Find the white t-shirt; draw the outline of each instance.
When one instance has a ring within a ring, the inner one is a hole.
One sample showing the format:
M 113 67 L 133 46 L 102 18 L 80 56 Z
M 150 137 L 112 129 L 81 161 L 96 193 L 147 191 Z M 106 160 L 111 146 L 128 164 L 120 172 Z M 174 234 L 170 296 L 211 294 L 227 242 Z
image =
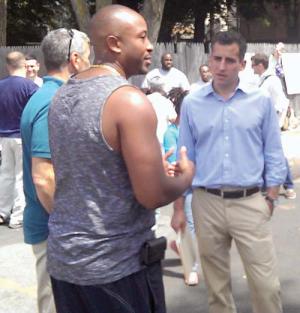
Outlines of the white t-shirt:
M 37 76 L 33 81 L 34 83 L 40 87 L 43 85 L 43 79 Z
M 267 92 L 270 96 L 276 111 L 278 112 L 279 120 L 279 126 L 282 127 L 283 125 L 284 120 L 288 108 L 289 102 L 288 98 L 285 96 L 280 78 L 268 71 L 265 71 L 260 77 L 260 88 L 261 88 Z
M 173 67 L 170 70 L 166 71 L 160 68 L 158 69 L 159 68 L 154 69 L 147 74 L 143 82 L 142 83 L 141 88 L 150 88 L 149 83 L 150 82 L 152 78 L 157 76 L 161 77 L 164 82 L 164 86 L 163 88 L 166 93 L 168 93 L 172 88 L 176 87 L 180 87 L 184 90 L 188 90 L 190 89 L 190 85 L 188 80 L 185 74 L 179 70 Z
M 191 91 L 192 91 L 204 86 L 205 85 L 209 83 L 207 82 L 205 82 L 201 79 L 198 80 L 198 81 L 192 84 L 191 83 L 190 90 Z
M 166 131 L 169 124 L 169 120 L 174 119 L 172 120 L 176 119 L 177 115 L 172 102 L 168 99 L 157 92 L 148 95 L 147 96 L 151 103 L 155 111 L 157 118 L 157 136 L 159 141 L 162 146 L 163 144 L 163 140 L 165 131 Z

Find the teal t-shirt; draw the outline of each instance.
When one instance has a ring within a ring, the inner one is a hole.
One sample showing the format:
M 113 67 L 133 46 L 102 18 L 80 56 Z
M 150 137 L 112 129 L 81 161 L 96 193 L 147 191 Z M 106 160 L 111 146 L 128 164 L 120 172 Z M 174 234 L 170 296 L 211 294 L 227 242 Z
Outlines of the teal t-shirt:
M 21 133 L 23 149 L 23 175 L 24 189 L 26 204 L 24 211 L 23 225 L 24 237 L 25 242 L 29 244 L 37 244 L 47 239 L 48 235 L 48 221 L 49 215 L 43 207 L 38 199 L 32 178 L 31 171 L 31 157 L 37 157 L 51 159 L 49 143 L 48 128 L 48 114 L 49 106 L 53 97 L 58 89 L 64 82 L 51 76 L 45 76 L 43 79 L 43 85 L 30 99 L 26 105 L 21 118 Z
M 172 147 L 174 150 L 172 154 L 168 159 L 168 163 L 169 161 L 171 163 L 176 162 L 177 156 L 177 145 L 179 134 L 179 128 L 176 124 L 173 124 L 169 125 L 164 135 L 163 145 L 164 147 L 164 151 L 165 153 L 169 151 Z

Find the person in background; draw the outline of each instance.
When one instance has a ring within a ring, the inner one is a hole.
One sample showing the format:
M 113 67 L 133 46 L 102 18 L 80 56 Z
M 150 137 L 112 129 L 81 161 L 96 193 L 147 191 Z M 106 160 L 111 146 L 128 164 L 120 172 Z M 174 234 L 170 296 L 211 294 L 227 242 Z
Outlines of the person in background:
M 278 116 L 279 126 L 282 129 L 285 117 L 286 117 L 289 104 L 289 100 L 287 99 L 283 90 L 281 82 L 279 77 L 273 74 L 268 69 L 269 62 L 267 55 L 261 53 L 257 53 L 251 58 L 252 64 L 252 68 L 255 74 L 259 75 L 260 80 L 259 83 L 259 87 L 267 92 L 271 98 L 276 111 Z M 291 199 L 296 199 L 296 193 L 294 189 L 294 185 L 290 167 L 286 158 L 287 174 L 286 180 L 283 185 L 285 190 L 285 194 L 286 198 Z
M 269 64 L 268 69 L 270 73 L 279 77 L 279 78 L 283 78 L 284 76 L 284 74 L 282 66 L 282 55 L 285 51 L 285 47 L 284 43 L 280 42 L 278 42 L 274 50 L 271 54 L 269 58 Z
M 161 68 L 156 68 L 150 71 L 145 77 L 142 83 L 141 88 L 148 94 L 150 87 L 149 83 L 153 77 L 159 76 L 164 82 L 164 90 L 167 94 L 172 88 L 176 87 L 180 87 L 184 90 L 189 90 L 190 86 L 189 82 L 185 74 L 173 66 L 173 58 L 171 54 L 167 52 L 162 55 L 161 60 Z
M 164 87 L 164 83 L 163 79 L 159 76 L 154 76 L 149 82 L 150 92 L 147 96 L 151 103 L 153 107 L 156 114 L 157 120 L 157 136 L 163 151 L 163 146 L 164 134 L 168 127 L 171 121 L 175 121 L 177 115 L 172 102 L 166 97 L 166 94 L 163 89 Z
M 178 247 L 175 240 L 170 242 L 170 246 L 176 253 L 181 252 L 180 254 L 184 267 L 187 267 L 189 271 L 185 278 L 185 283 L 191 286 L 199 284 L 199 263 L 198 250 L 196 246 L 196 242 L 194 224 L 192 213 L 192 209 L 191 205 L 192 201 L 192 193 L 188 192 L 184 199 L 184 210 L 187 220 L 188 231 L 189 231 L 192 237 L 192 242 L 187 241 L 183 235 L 181 238 L 181 247 Z M 176 88 L 172 88 L 167 97 L 173 102 L 174 106 L 177 116 L 175 121 L 169 125 L 164 135 L 164 140 L 163 144 L 165 153 L 167 153 L 171 150 L 173 151 L 172 155 L 167 159 L 171 163 L 176 163 L 177 155 L 177 145 L 179 132 L 180 112 L 181 105 L 184 98 L 188 93 L 188 91 L 184 91 L 182 88 L 178 87 Z M 185 258 L 188 264 L 191 263 L 191 266 L 185 266 Z M 182 255 L 187 254 L 189 255 Z
M 24 242 L 31 245 L 36 261 L 37 287 L 37 300 L 39 313 L 56 313 L 51 286 L 50 278 L 46 268 L 47 237 L 49 232 L 48 227 L 48 220 L 53 208 L 53 200 L 55 185 L 54 175 L 49 145 L 48 128 L 48 112 L 50 104 L 57 90 L 68 80 L 71 75 L 79 72 L 89 67 L 90 42 L 86 34 L 73 29 L 69 30 L 63 28 L 49 32 L 44 38 L 41 44 L 41 49 L 43 53 L 47 74 L 43 79 L 44 82 L 41 88 L 33 95 L 23 111 L 21 122 L 21 130 L 23 149 L 23 170 L 24 188 L 26 204 L 24 212 Z
M 191 91 L 197 88 L 201 87 L 207 83 L 211 81 L 212 78 L 210 70 L 208 65 L 206 64 L 201 64 L 199 68 L 199 74 L 200 76 L 198 81 L 192 84 L 191 83 L 190 91 Z
M 149 93 L 147 97 L 151 103 L 156 114 L 157 122 L 156 134 L 161 146 L 162 152 L 164 151 L 163 146 L 164 134 L 170 122 L 175 120 L 177 115 L 174 109 L 173 103 L 166 97 L 167 95 L 164 90 L 164 83 L 163 79 L 159 76 L 153 76 L 149 82 Z M 158 230 L 159 224 L 159 220 L 161 211 L 161 207 L 155 211 L 155 217 L 156 223 L 152 230 Z
M 40 64 L 37 59 L 35 55 L 31 54 L 27 54 L 26 56 L 25 54 L 26 64 L 26 77 L 31 80 L 40 87 L 41 87 L 43 83 L 43 79 L 42 78 L 38 76 L 38 73 L 40 68 Z
M 0 145 L 2 148 L 1 154 L 0 179 L 0 224 L 9 223 L 9 228 L 18 228 L 22 227 L 23 219 L 23 213 L 25 202 L 23 190 L 22 151 L 22 146 L 20 132 L 20 123 L 21 115 L 26 104 L 30 98 L 37 90 L 39 87 L 30 80 L 26 78 L 25 57 L 21 52 L 13 51 L 6 55 L 6 64 L 9 76 L 0 80 Z

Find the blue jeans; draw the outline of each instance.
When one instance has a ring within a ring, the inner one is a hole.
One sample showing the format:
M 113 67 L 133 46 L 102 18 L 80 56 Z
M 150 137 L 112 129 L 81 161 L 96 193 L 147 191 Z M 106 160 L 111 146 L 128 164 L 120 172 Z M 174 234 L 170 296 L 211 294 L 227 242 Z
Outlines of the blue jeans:
M 186 195 L 184 205 L 184 210 L 186 217 L 187 221 L 187 225 L 190 232 L 193 236 L 195 235 L 195 231 L 193 218 L 192 211 L 192 192 Z
M 286 160 L 287 172 L 287 176 L 285 182 L 284 181 L 283 187 L 286 189 L 293 189 L 294 187 L 293 179 L 290 168 L 288 162 L 287 158 L 284 160 Z
M 161 263 L 157 262 L 138 272 L 111 283 L 100 285 L 85 286 L 72 284 L 64 281 L 57 280 L 51 277 L 52 286 L 57 312 L 58 313 L 166 313 Z

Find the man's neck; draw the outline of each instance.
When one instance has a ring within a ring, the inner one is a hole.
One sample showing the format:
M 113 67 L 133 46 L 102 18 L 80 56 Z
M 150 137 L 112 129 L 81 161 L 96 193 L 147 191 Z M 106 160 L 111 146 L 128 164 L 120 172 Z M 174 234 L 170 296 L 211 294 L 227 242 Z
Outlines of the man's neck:
M 14 76 L 23 77 L 25 78 L 26 76 L 26 72 L 22 69 L 18 70 L 11 71 L 9 72 L 10 76 Z
M 90 66 L 92 67 L 90 68 L 98 68 L 96 67 L 102 68 L 100 67 L 104 68 L 104 67 L 109 71 L 116 74 L 117 73 L 121 76 L 126 77 L 124 78 L 128 79 L 130 75 L 127 73 L 125 73 L 125 71 L 121 64 L 118 61 L 109 59 L 110 58 L 104 59 L 106 58 L 95 58 L 96 60 L 94 64 Z
M 264 76 L 265 73 L 266 75 L 267 69 L 265 69 L 259 74 L 259 78 L 260 77 Z
M 47 75 L 52 77 L 56 78 L 65 82 L 69 79 L 70 75 L 69 71 L 66 69 L 62 69 L 64 70 L 52 70 L 47 72 Z
M 213 88 L 216 93 L 226 100 L 228 100 L 234 93 L 239 83 L 239 80 L 237 80 L 235 85 L 229 86 L 216 86 L 213 81 L 212 84 Z

